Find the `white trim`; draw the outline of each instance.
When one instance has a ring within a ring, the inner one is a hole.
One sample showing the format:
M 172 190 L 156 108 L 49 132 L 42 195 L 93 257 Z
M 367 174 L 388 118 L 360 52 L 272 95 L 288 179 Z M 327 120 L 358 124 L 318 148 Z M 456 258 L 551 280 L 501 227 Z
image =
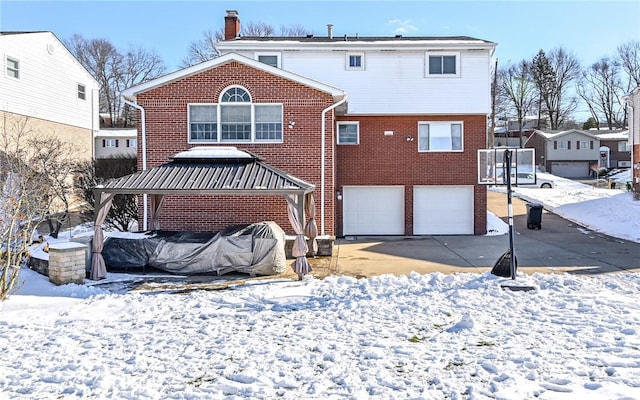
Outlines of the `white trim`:
M 260 56 L 276 56 L 277 58 L 276 66 L 272 67 L 278 68 L 282 68 L 282 57 L 281 52 L 268 52 L 258 51 L 254 53 L 254 59 L 257 61 L 262 62 L 258 60 Z M 264 64 L 269 65 L 271 64 L 268 64 L 264 63 Z
M 336 124 L 336 144 L 339 145 L 358 145 L 359 143 L 359 138 L 360 134 L 359 127 L 359 121 L 337 121 Z M 356 141 L 355 143 L 351 143 L 347 142 L 343 143 L 340 142 L 340 125 L 356 125 Z
M 435 153 L 439 152 L 456 153 L 460 153 L 464 152 L 464 139 L 465 135 L 464 128 L 464 121 L 418 121 L 417 138 L 418 153 Z M 450 127 L 455 124 L 459 124 L 461 127 L 461 141 L 459 150 L 452 150 L 454 149 L 446 150 L 437 149 L 435 150 L 428 149 L 423 151 L 420 147 L 421 140 L 420 135 L 420 126 L 423 125 L 430 125 L 428 126 L 437 125 L 435 126 L 447 125 Z
M 231 62 L 235 61 L 279 77 L 290 80 L 332 95 L 336 99 L 341 99 L 345 96 L 345 92 L 339 89 L 299 75 L 273 67 L 255 60 L 240 55 L 235 53 L 229 53 L 213 59 L 163 76 L 132 87 L 121 92 L 122 96 L 130 100 L 135 99 L 136 95 L 163 86 L 167 84 L 199 73 L 225 64 Z
M 365 53 L 363 52 L 347 52 L 345 55 L 345 70 L 350 71 L 364 71 L 365 69 Z M 356 57 L 360 57 L 360 66 L 358 66 L 354 67 L 350 66 L 350 59 L 352 56 Z
M 460 72 L 461 64 L 461 52 L 441 51 L 426 51 L 425 54 L 425 77 L 428 78 L 444 79 L 449 78 L 456 78 L 461 76 L 461 70 Z M 455 56 L 455 74 L 448 73 L 432 74 L 430 72 L 430 57 L 434 56 L 440 57 L 449 56 Z
M 227 102 L 223 103 L 187 103 L 187 143 L 190 144 L 274 144 L 284 143 L 284 138 L 285 125 L 284 118 L 284 105 L 281 103 L 240 103 Z M 221 106 L 230 106 L 228 105 L 250 107 L 251 111 L 251 138 L 248 140 L 223 140 L 222 135 Z M 216 140 L 192 140 L 191 135 L 190 106 L 210 106 L 216 108 Z M 256 139 L 255 118 L 255 106 L 279 106 L 281 113 L 281 139 L 274 139 L 261 140 Z

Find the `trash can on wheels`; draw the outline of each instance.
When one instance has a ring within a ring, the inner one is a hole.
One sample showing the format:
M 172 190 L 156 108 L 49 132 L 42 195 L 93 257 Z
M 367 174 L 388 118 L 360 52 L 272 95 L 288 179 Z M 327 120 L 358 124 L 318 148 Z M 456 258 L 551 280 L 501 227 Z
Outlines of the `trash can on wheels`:
M 528 211 L 527 216 L 527 229 L 541 229 L 541 225 L 543 206 L 540 204 L 534 203 L 530 203 L 532 204 L 527 204 Z

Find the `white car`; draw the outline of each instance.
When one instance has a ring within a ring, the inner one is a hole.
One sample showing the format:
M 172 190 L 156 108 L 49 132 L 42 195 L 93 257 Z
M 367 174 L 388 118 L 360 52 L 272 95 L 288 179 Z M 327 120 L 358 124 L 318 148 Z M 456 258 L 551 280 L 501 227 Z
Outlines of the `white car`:
M 549 188 L 553 188 L 555 185 L 553 180 L 542 177 L 541 174 L 535 173 L 535 179 L 533 173 L 529 172 L 518 172 L 517 177 L 517 187 L 532 187 Z M 516 183 L 512 181 L 512 183 Z

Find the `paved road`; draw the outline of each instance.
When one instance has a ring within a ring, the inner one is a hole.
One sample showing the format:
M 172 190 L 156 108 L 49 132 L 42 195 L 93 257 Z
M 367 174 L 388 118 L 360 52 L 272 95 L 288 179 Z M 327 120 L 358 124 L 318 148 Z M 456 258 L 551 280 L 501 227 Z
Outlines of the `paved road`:
M 494 236 L 436 236 L 414 237 L 358 237 L 356 241 L 345 238 L 337 239 L 332 264 L 326 272 L 359 276 L 368 276 L 386 273 L 404 274 L 414 271 L 421 273 L 436 272 L 450 273 L 455 272 L 482 272 L 490 269 L 504 252 L 509 249 L 509 235 Z M 526 229 L 526 203 L 514 197 L 514 246 L 519 271 L 528 273 L 537 272 L 559 272 L 568 271 L 578 274 L 595 274 L 625 271 L 640 271 L 640 244 L 593 232 L 547 211 L 542 214 L 542 230 Z M 489 191 L 488 208 L 499 217 L 506 217 L 506 195 Z

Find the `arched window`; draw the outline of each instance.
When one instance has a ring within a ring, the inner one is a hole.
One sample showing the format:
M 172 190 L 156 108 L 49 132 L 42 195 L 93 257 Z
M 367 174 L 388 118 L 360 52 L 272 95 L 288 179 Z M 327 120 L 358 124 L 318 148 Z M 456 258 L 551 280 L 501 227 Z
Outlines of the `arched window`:
M 223 91 L 220 96 L 218 104 L 189 104 L 189 143 L 208 143 L 277 142 L 282 142 L 282 115 L 283 109 L 282 104 L 265 104 L 253 103 L 250 93 L 244 88 L 239 86 L 231 86 Z

